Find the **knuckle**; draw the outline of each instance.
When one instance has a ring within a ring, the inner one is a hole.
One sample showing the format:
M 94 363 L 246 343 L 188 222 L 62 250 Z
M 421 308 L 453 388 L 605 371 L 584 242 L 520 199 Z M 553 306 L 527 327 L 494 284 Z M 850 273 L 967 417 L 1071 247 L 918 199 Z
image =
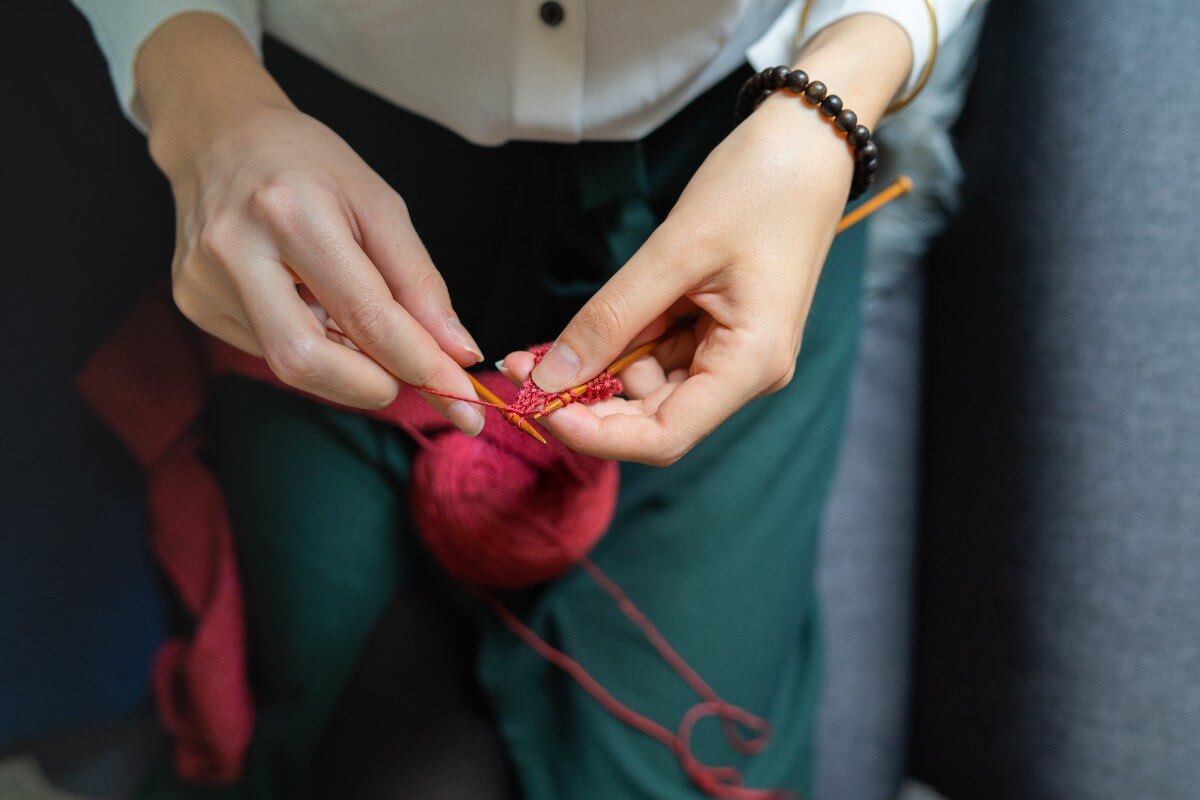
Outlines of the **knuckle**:
M 796 355 L 789 341 L 774 335 L 755 335 L 753 343 L 748 345 L 747 351 L 754 359 L 754 363 L 760 364 L 758 386 L 764 391 L 773 391 L 787 385 L 795 371 Z
M 392 329 L 392 314 L 384 304 L 375 300 L 361 301 L 350 309 L 343 320 L 338 320 L 339 324 L 348 337 L 361 348 L 368 349 L 387 338 Z
M 197 236 L 197 248 L 200 254 L 216 263 L 222 264 L 226 263 L 233 249 L 235 235 L 232 225 L 222 220 L 212 220 L 203 225 Z
M 365 407 L 375 409 L 382 409 L 391 405 L 395 400 L 398 394 L 398 387 L 394 387 L 382 392 L 374 395 L 365 399 Z
M 171 290 L 173 302 L 180 312 L 189 320 L 196 322 L 201 313 L 197 295 L 193 287 L 193 281 L 184 274 L 178 274 L 172 281 Z
M 587 334 L 602 342 L 614 341 L 620 336 L 620 332 L 625 329 L 625 323 L 629 316 L 628 303 L 612 292 L 601 291 L 586 305 L 580 320 Z
M 691 443 L 687 441 L 680 435 L 676 433 L 671 433 L 662 438 L 652 442 L 646 441 L 646 449 L 651 454 L 643 460 L 647 465 L 655 467 L 668 467 L 679 461 L 691 448 Z
M 254 190 L 251 199 L 253 207 L 261 216 L 275 224 L 289 228 L 302 218 L 302 211 L 304 204 L 304 193 L 297 179 L 286 173 L 282 173 L 266 181 Z
M 794 377 L 796 368 L 793 360 L 782 372 L 778 378 L 768 387 L 767 392 L 772 393 L 781 390 L 790 384 Z
M 431 260 L 421 258 L 413 263 L 410 268 L 413 274 L 413 278 L 417 288 L 423 291 L 436 291 L 445 288 L 444 280 L 441 275 L 433 265 Z
M 439 371 L 438 365 L 429 359 L 420 359 L 409 365 L 404 381 L 412 386 L 433 388 L 438 386 Z
M 795 371 L 795 360 L 790 351 L 783 352 L 777 351 L 770 359 L 768 373 L 769 384 L 773 387 L 781 388 L 789 383 Z
M 449 304 L 449 292 L 443 277 L 430 261 L 423 259 L 412 267 L 412 273 L 413 286 L 419 296 L 434 299 Z
M 648 463 L 651 466 L 662 468 L 671 466 L 678 462 L 687 452 L 687 448 L 672 445 L 662 452 L 656 453 Z
M 399 193 L 389 185 L 381 180 L 374 190 L 368 190 L 365 196 L 366 201 L 359 210 L 359 214 L 372 222 L 374 226 L 382 228 L 400 223 L 411 226 L 411 219 L 407 203 Z
M 405 219 L 409 219 L 409 211 L 407 203 L 399 193 L 388 185 L 385 191 L 385 201 L 388 205 L 393 213 L 399 215 Z
M 300 338 L 266 349 L 264 354 L 269 367 L 281 381 L 295 388 L 308 388 L 318 383 L 323 374 L 315 341 L 309 338 Z
M 677 440 L 670 445 L 665 454 L 665 458 L 667 462 L 664 466 L 669 466 L 676 463 L 689 453 L 695 444 L 695 442 L 689 441 L 681 441 Z

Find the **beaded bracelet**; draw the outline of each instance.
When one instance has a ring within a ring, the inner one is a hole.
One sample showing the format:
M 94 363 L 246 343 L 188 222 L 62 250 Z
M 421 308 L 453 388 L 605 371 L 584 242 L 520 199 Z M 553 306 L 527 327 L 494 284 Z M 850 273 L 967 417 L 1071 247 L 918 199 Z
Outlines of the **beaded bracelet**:
M 853 200 L 862 195 L 873 183 L 879 166 L 877 145 L 871 140 L 871 132 L 866 126 L 858 124 L 856 113 L 845 107 L 841 98 L 830 93 L 823 82 L 810 79 L 803 70 L 790 70 L 786 65 L 766 69 L 749 78 L 740 90 L 735 113 L 735 126 L 743 121 L 774 91 L 785 88 L 794 94 L 802 94 L 805 101 L 818 108 L 821 114 L 832 119 L 836 130 L 845 137 L 854 154 L 855 164 L 849 199 Z

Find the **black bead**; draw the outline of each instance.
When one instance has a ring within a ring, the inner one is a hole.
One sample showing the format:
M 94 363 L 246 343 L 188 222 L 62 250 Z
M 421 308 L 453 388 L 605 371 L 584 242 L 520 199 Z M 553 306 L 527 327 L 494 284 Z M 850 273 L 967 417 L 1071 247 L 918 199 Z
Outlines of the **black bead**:
M 862 163 L 861 168 L 866 175 L 874 175 L 877 171 L 879 166 L 879 162 L 877 158 L 873 158 Z
M 539 14 L 542 21 L 547 25 L 553 27 L 560 25 L 565 16 L 565 12 L 561 4 L 553 0 L 548 0 L 539 7 Z
M 860 161 L 868 161 L 878 157 L 878 149 L 876 144 L 872 141 L 868 141 L 867 143 L 857 149 L 856 154 L 856 158 Z
M 853 182 L 849 196 L 849 200 L 855 200 L 866 192 L 871 187 L 872 179 L 866 180 L 857 180 Z
M 790 72 L 786 66 L 779 66 L 770 71 L 770 87 L 775 90 L 784 86 Z
M 835 120 L 835 124 L 838 129 L 843 132 L 849 132 L 853 130 L 857 124 L 857 115 L 852 110 L 844 109 L 837 116 Z
M 833 117 L 840 113 L 843 107 L 843 102 L 841 98 L 834 94 L 830 94 L 825 97 L 820 106 L 820 112 L 827 117 Z
M 812 81 L 807 86 L 805 92 L 805 97 L 811 102 L 815 104 L 819 103 L 825 98 L 827 91 L 827 87 L 821 81 Z
M 804 91 L 808 83 L 808 76 L 803 70 L 797 70 L 789 73 L 786 82 L 787 88 L 792 92 L 797 94 Z
M 861 125 L 857 125 L 852 131 L 847 134 L 847 139 L 850 144 L 857 149 L 860 148 L 870 140 L 870 130 L 865 126 Z

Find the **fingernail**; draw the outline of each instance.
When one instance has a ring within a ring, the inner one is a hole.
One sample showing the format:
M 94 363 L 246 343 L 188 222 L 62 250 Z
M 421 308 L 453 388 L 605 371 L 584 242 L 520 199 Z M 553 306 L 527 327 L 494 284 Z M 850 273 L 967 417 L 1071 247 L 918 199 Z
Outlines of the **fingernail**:
M 476 363 L 480 363 L 485 359 L 478 345 L 473 338 L 456 317 L 447 319 L 446 326 L 447 330 L 454 336 L 461 346 L 475 357 Z
M 460 400 L 449 405 L 446 412 L 448 419 L 461 431 L 470 436 L 475 436 L 480 433 L 484 425 L 484 418 L 478 408 L 471 404 Z
M 504 359 L 500 359 L 495 362 L 494 366 L 497 371 L 506 376 L 510 375 L 510 371 L 504 364 Z
M 574 386 L 578 380 L 581 369 L 581 361 L 568 345 L 561 343 L 555 343 L 532 372 L 531 376 L 535 383 L 544 391 L 560 391 Z

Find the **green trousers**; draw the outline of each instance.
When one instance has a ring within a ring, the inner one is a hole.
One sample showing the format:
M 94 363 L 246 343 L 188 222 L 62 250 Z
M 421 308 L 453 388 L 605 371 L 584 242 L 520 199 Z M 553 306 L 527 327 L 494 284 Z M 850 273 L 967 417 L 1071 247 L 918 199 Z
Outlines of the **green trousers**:
M 593 557 L 721 696 L 769 719 L 774 738 L 765 752 L 749 758 L 730 752 L 715 721 L 702 722 L 693 739 L 698 758 L 742 767 L 748 785 L 809 789 L 820 654 L 813 564 L 821 514 L 835 464 L 856 337 L 864 249 L 862 225 L 836 240 L 817 289 L 794 379 L 786 389 L 747 405 L 677 464 L 665 469 L 622 464 L 619 510 Z M 244 785 L 223 792 L 184 790 L 163 774 L 147 794 L 152 797 L 304 798 L 307 788 L 307 759 L 366 638 L 398 586 L 418 572 L 437 569 L 421 555 L 405 502 L 412 445 L 397 429 L 238 378 L 218 384 L 209 413 L 215 436 L 210 460 L 228 496 L 248 606 L 253 677 L 260 714 Z M 739 75 L 731 76 L 640 143 L 516 144 L 483 149 L 347 85 L 295 55 L 271 45 L 267 62 L 300 106 L 335 128 L 402 194 L 461 315 L 492 361 L 514 348 L 553 338 L 581 303 L 626 260 L 660 221 L 705 156 L 727 132 Z M 700 797 L 665 747 L 618 722 L 482 610 L 478 612 L 476 671 L 526 800 L 680 800 Z M 578 571 L 520 599 L 521 613 L 533 629 L 577 659 L 619 700 L 673 730 L 696 699 L 589 577 Z

